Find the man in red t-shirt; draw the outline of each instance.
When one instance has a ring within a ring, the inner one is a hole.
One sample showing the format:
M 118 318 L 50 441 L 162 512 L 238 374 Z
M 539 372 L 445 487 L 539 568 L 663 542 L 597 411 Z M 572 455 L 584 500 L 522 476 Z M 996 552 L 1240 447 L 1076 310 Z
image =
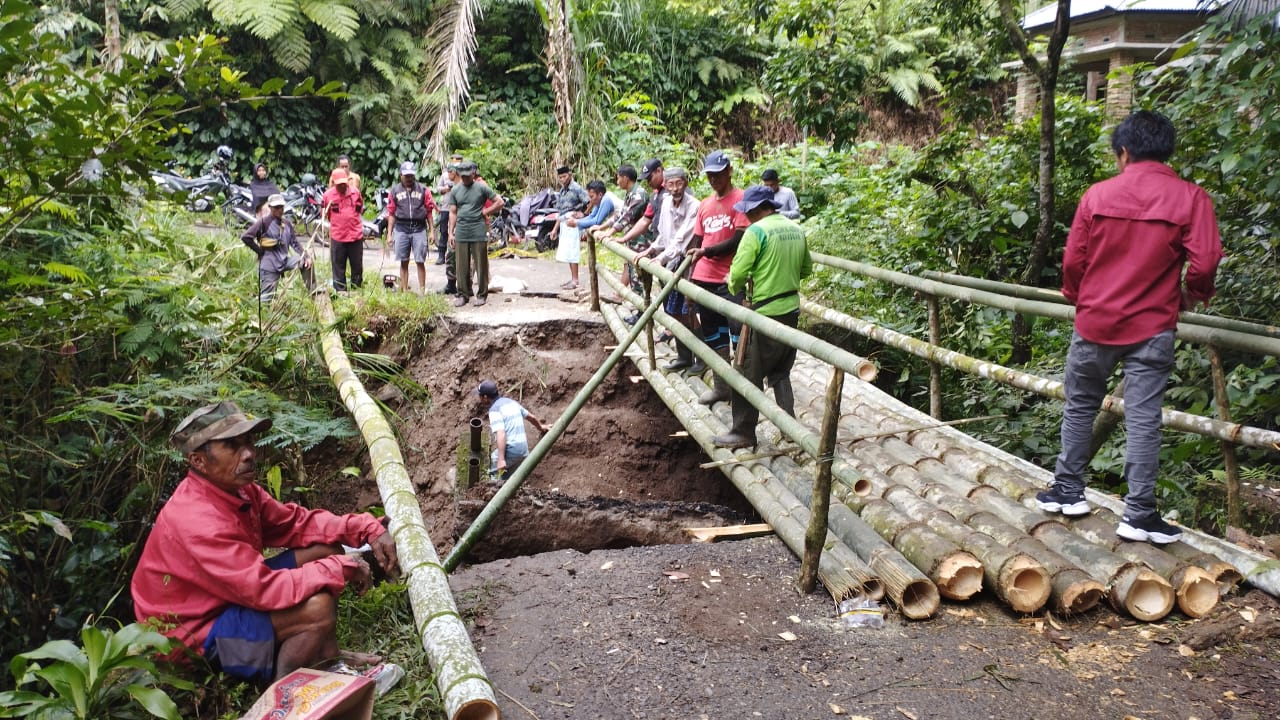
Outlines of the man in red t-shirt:
M 1174 359 L 1174 335 L 1179 313 L 1209 299 L 1215 294 L 1214 277 L 1222 252 L 1212 201 L 1203 189 L 1182 179 L 1165 163 L 1174 150 L 1176 133 L 1169 119 L 1150 111 L 1137 111 L 1113 131 L 1111 142 L 1120 174 L 1091 186 L 1081 198 L 1068 236 L 1063 263 L 1063 295 L 1077 307 L 1064 378 L 1065 402 L 1061 432 L 1062 449 L 1056 463 L 1054 485 L 1035 496 L 1039 509 L 1074 516 L 1090 513 L 1084 494 L 1093 421 L 1106 392 L 1108 378 L 1117 363 L 1124 362 L 1126 444 L 1124 478 L 1128 485 L 1124 515 L 1115 532 L 1123 539 L 1163 544 L 1178 541 L 1182 532 L 1157 514 L 1154 492 L 1158 472 L 1162 399 Z
M 364 233 L 362 221 L 363 203 L 360 191 L 351 184 L 351 178 L 347 171 L 337 167 L 331 172 L 330 181 L 332 186 L 323 195 L 323 206 L 326 218 L 330 224 L 331 244 L 330 248 L 333 286 L 336 291 L 347 290 L 347 266 L 350 266 L 350 283 L 353 288 L 362 287 L 363 271 Z
M 705 157 L 703 170 L 713 191 L 698 207 L 694 235 L 689 252 L 695 259 L 690 279 L 702 288 L 736 304 L 741 304 L 742 296 L 731 294 L 727 286 L 727 276 L 739 243 L 750 222 L 745 214 L 734 209 L 734 204 L 742 200 L 743 191 L 733 186 L 731 161 L 724 151 L 716 150 Z M 699 304 L 697 308 L 704 340 L 709 347 L 727 357 L 731 343 L 736 343 L 741 325 L 712 309 Z M 731 398 L 730 387 L 717 375 L 711 389 L 699 397 L 699 402 L 708 405 Z M 688 372 L 695 375 L 705 369 L 705 364 L 699 358 Z

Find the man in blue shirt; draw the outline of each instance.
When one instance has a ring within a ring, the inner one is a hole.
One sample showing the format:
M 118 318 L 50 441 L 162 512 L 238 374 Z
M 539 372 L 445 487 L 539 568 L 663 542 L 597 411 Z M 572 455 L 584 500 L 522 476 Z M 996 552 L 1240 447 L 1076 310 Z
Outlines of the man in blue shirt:
M 507 478 L 529 454 L 529 446 L 524 422 L 526 419 L 541 432 L 546 433 L 546 426 L 535 416 L 513 399 L 500 396 L 496 382 L 486 379 L 479 386 L 476 391 L 483 401 L 489 402 L 488 414 L 491 431 L 493 435 L 493 448 L 491 459 L 494 474 L 503 479 Z

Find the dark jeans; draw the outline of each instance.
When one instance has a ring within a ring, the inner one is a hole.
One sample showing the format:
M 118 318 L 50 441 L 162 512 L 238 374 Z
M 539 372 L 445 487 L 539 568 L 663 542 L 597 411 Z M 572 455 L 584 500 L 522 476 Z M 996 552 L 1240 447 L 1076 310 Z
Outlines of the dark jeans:
M 1126 514 L 1131 518 L 1147 516 L 1156 512 L 1155 489 L 1159 465 L 1162 399 L 1173 364 L 1174 330 L 1167 330 L 1139 343 L 1121 346 L 1095 344 L 1074 333 L 1069 350 L 1064 379 L 1065 401 L 1061 431 L 1061 450 L 1055 466 L 1055 485 L 1073 495 L 1084 491 L 1093 422 L 1106 392 L 1108 380 L 1117 363 L 1124 362 L 1124 402 L 1126 438 L 1124 477 L 1127 483 Z
M 448 236 L 449 212 L 443 211 L 439 211 L 437 240 L 436 245 L 439 259 L 445 259 L 448 248 Z
M 347 290 L 347 265 L 350 265 L 350 283 L 352 288 L 361 288 L 363 283 L 363 263 L 364 243 L 362 239 L 352 242 L 331 242 L 330 249 L 333 286 L 335 290 L 342 291 Z
M 743 361 L 740 371 L 751 383 L 760 388 L 766 379 L 773 390 L 775 401 L 782 410 L 794 417 L 794 399 L 790 375 L 797 353 L 795 348 L 753 330 L 748 330 Z M 732 394 L 732 421 L 731 432 L 753 438 L 759 416 L 759 410 L 734 390 Z M 794 329 L 798 324 L 799 310 L 770 318 Z

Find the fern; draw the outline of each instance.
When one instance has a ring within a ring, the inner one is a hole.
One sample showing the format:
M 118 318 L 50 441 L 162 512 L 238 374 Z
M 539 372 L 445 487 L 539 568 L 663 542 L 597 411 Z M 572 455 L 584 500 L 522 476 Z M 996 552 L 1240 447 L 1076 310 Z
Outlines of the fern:
M 272 47 L 272 54 L 281 65 L 289 69 L 300 72 L 306 69 L 310 65 L 311 51 L 310 44 L 306 37 L 302 24 L 296 20 L 288 26 L 275 38 Z
M 346 0 L 300 0 L 299 4 L 302 14 L 329 33 L 341 40 L 348 41 L 354 37 L 359 27 L 359 16 L 351 3 Z
M 209 10 L 216 21 L 230 27 L 243 27 L 258 38 L 272 41 L 296 16 L 294 3 L 257 0 L 209 0 Z
M 193 15 L 204 6 L 203 0 L 164 0 L 164 6 L 173 20 L 185 20 Z
M 90 279 L 89 275 L 79 268 L 75 266 L 55 261 L 44 262 L 43 268 L 50 273 L 57 275 L 77 283 L 88 283 Z

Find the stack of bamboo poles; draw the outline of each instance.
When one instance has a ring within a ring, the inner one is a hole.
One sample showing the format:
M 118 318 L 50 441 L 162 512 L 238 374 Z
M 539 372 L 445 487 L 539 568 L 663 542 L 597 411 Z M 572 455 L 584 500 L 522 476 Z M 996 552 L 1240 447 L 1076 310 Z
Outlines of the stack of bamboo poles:
M 1104 511 L 1082 521 L 1066 521 L 1034 510 L 1028 493 L 1036 488 L 1008 466 L 985 462 L 981 444 L 958 434 L 920 432 L 908 441 L 891 436 L 858 440 L 836 450 L 831 528 L 880 578 L 888 590 L 886 597 L 910 617 L 921 617 L 920 605 L 908 613 L 901 604 L 912 597 L 892 589 L 901 578 L 881 573 L 873 562 L 889 550 L 927 576 L 941 595 L 955 599 L 967 598 L 984 579 L 997 596 L 1018 612 L 1032 612 L 1047 604 L 1062 613 L 1086 612 L 1105 597 L 1115 609 L 1142 620 L 1158 620 L 1177 607 L 1193 618 L 1207 613 L 1240 576 L 1232 566 L 1180 543 L 1164 548 L 1116 539 L 1112 519 Z M 811 359 L 794 373 L 800 428 L 767 397 L 729 369 L 726 363 L 670 318 L 657 316 L 657 320 L 740 392 L 749 397 L 776 426 L 783 439 L 797 442 L 808 456 L 770 455 L 722 467 L 737 485 L 745 464 L 751 475 L 787 494 L 783 505 L 793 516 L 804 512 L 811 493 L 813 470 L 810 429 L 821 423 L 823 391 L 830 368 Z M 845 386 L 850 411 L 841 418 L 841 435 L 855 438 L 875 433 L 875 429 L 897 429 L 935 423 L 926 416 L 911 420 L 893 411 L 897 403 L 868 384 L 854 380 Z M 639 348 L 632 359 L 694 435 L 723 427 L 727 402 L 717 408 L 719 415 L 693 404 L 703 382 L 655 372 Z M 611 308 L 604 314 L 617 334 L 623 329 Z M 604 278 L 616 290 L 636 303 L 637 299 L 610 277 Z M 942 451 L 936 458 L 914 442 Z
M 338 393 L 352 415 L 369 449 L 371 461 L 397 550 L 399 562 L 408 591 L 415 623 L 432 666 L 447 715 L 452 720 L 495 720 L 500 717 L 492 686 L 479 660 L 457 608 L 436 550 L 427 532 L 420 507 L 392 429 L 353 371 L 338 332 L 333 327 L 336 322 L 328 296 L 323 290 L 312 294 L 317 316 L 326 329 L 321 340 L 323 355 Z

